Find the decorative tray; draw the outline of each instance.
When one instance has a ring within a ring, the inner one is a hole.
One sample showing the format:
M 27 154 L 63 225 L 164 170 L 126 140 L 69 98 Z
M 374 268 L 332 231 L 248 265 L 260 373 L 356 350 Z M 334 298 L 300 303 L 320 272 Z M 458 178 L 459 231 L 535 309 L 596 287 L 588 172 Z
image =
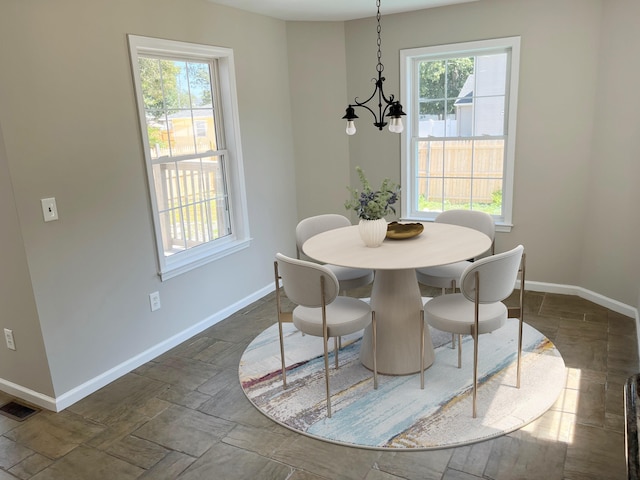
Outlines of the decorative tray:
M 411 238 L 417 236 L 421 234 L 424 228 L 421 223 L 400 223 L 395 221 L 388 224 L 386 238 L 393 239 L 406 239 Z

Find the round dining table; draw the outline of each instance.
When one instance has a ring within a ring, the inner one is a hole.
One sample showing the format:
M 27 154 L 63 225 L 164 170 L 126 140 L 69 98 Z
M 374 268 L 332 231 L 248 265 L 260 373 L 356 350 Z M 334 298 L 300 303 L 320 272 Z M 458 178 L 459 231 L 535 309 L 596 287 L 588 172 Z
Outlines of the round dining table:
M 379 247 L 367 247 L 360 237 L 357 225 L 330 230 L 311 237 L 301 246 L 305 255 L 319 262 L 354 268 L 373 269 L 375 274 L 370 300 L 372 309 L 375 313 L 377 328 L 377 368 L 379 373 L 390 375 L 405 375 L 420 372 L 420 326 L 423 301 L 414 269 L 443 265 L 473 258 L 487 251 L 491 245 L 491 238 L 480 232 L 470 228 L 441 223 L 423 223 L 423 232 L 417 236 L 403 239 L 386 238 Z M 373 370 L 373 351 L 371 327 L 365 328 L 359 357 L 365 367 Z M 424 364 L 426 368 L 434 362 L 434 351 L 429 329 L 425 328 L 425 343 Z

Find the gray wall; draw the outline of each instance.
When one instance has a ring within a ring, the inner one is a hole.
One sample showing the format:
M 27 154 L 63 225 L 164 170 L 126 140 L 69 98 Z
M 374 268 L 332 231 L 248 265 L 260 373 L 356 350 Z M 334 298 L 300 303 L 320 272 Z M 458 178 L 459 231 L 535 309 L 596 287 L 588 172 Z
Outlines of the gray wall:
M 521 243 L 527 248 L 527 276 L 529 281 L 579 287 L 632 307 L 637 306 L 640 283 L 640 258 L 635 247 L 640 237 L 639 190 L 636 185 L 639 175 L 640 102 L 634 92 L 639 66 L 635 59 L 640 40 L 633 22 L 639 18 L 640 3 L 633 0 L 484 0 L 477 2 L 394 15 L 382 15 L 382 58 L 385 69 L 385 93 L 399 95 L 399 49 L 510 36 L 521 36 L 521 54 L 513 217 L 514 227 L 510 233 L 499 233 L 496 240 L 498 252 Z M 362 165 L 373 184 L 385 178 L 400 179 L 400 141 L 397 135 L 375 129 L 367 112 L 359 111 L 358 133 L 348 139 L 351 182 L 356 186 L 355 166 Z M 345 23 L 347 75 L 347 93 L 342 108 L 356 96 L 366 98 L 372 90 L 371 78 L 376 74 L 376 30 L 375 17 Z M 322 185 L 331 181 L 331 175 L 314 172 L 314 179 Z M 298 179 L 307 175 L 300 162 L 296 162 Z M 295 114 L 296 125 L 307 120 Z M 326 123 L 344 110 L 336 110 Z M 334 207 L 326 202 L 325 211 Z
M 14 329 L 18 351 L 10 352 L 0 343 L 0 378 L 56 398 L 265 288 L 272 288 L 272 257 L 277 250 L 295 253 L 292 233 L 297 218 L 285 22 L 198 0 L 116 0 L 87 2 L 83 0 L 25 1 L 0 0 L 0 127 L 5 139 L 6 158 L 0 149 L 1 198 L 9 197 L 0 213 L 3 243 L 0 252 L 3 282 L 0 294 L 0 327 Z M 237 85 L 252 242 L 250 248 L 162 283 L 157 276 L 150 210 L 126 37 L 127 33 L 232 47 L 235 53 Z M 43 223 L 39 198 L 56 197 L 60 221 Z M 150 312 L 148 294 L 159 290 L 163 308 Z
M 400 178 L 400 144 L 397 135 L 378 131 L 362 117 L 355 137 L 344 136 L 343 110 L 349 100 L 370 94 L 376 63 L 374 18 L 340 23 L 288 23 L 199 0 L 0 1 L 0 139 L 0 197 L 5 208 L 0 211 L 0 328 L 13 328 L 18 348 L 14 353 L 0 344 L 0 390 L 14 384 L 47 397 L 59 397 L 209 319 L 268 290 L 272 283 L 271 261 L 275 252 L 294 253 L 293 230 L 298 219 L 321 212 L 345 213 L 346 184 L 356 184 L 355 165 L 362 165 L 372 182 Z M 629 61 L 640 48 L 633 22 L 639 15 L 637 0 L 484 0 L 467 4 L 383 17 L 383 53 L 387 92 L 399 95 L 399 49 L 512 35 L 522 36 L 513 231 L 498 235 L 499 251 L 521 242 L 528 248 L 528 280 L 577 286 L 635 307 L 639 300 L 638 252 L 633 248 L 640 234 L 638 206 L 638 98 L 632 95 L 639 65 Z M 125 34 L 129 33 L 224 46 L 234 48 L 252 241 L 251 248 L 162 283 L 157 278 L 149 203 Z M 61 220 L 44 224 L 38 199 L 52 196 L 57 198 Z M 151 314 L 147 294 L 159 290 L 163 308 Z

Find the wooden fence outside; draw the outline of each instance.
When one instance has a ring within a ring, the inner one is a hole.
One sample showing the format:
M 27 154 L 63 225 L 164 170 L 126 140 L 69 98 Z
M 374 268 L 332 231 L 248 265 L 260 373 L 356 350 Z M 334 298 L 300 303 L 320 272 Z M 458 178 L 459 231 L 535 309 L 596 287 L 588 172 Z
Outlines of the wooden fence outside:
M 428 201 L 441 201 L 444 192 L 445 197 L 453 203 L 469 203 L 471 199 L 478 203 L 491 203 L 496 192 L 501 191 L 502 187 L 504 152 L 504 141 L 495 139 L 487 140 L 471 139 L 473 140 L 447 140 L 446 144 L 442 140 L 422 141 L 418 143 L 418 193 Z

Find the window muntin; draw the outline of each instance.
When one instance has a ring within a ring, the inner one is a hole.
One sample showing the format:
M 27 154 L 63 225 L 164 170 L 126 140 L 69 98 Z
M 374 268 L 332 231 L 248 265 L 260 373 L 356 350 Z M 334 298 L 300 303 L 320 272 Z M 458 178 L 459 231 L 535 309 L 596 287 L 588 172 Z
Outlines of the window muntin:
M 237 104 L 232 72 L 232 51 L 227 49 L 133 36 L 129 36 L 134 76 L 149 180 L 161 278 L 169 278 L 245 246 L 249 243 L 237 117 Z
M 517 71 L 519 60 L 519 37 L 459 44 L 403 50 L 401 54 L 404 91 L 403 104 L 407 106 L 409 120 L 402 146 L 403 191 L 402 218 L 422 220 L 432 220 L 441 211 L 460 208 L 485 211 L 493 215 L 498 225 L 509 226 L 511 222 L 512 179 L 517 87 Z

